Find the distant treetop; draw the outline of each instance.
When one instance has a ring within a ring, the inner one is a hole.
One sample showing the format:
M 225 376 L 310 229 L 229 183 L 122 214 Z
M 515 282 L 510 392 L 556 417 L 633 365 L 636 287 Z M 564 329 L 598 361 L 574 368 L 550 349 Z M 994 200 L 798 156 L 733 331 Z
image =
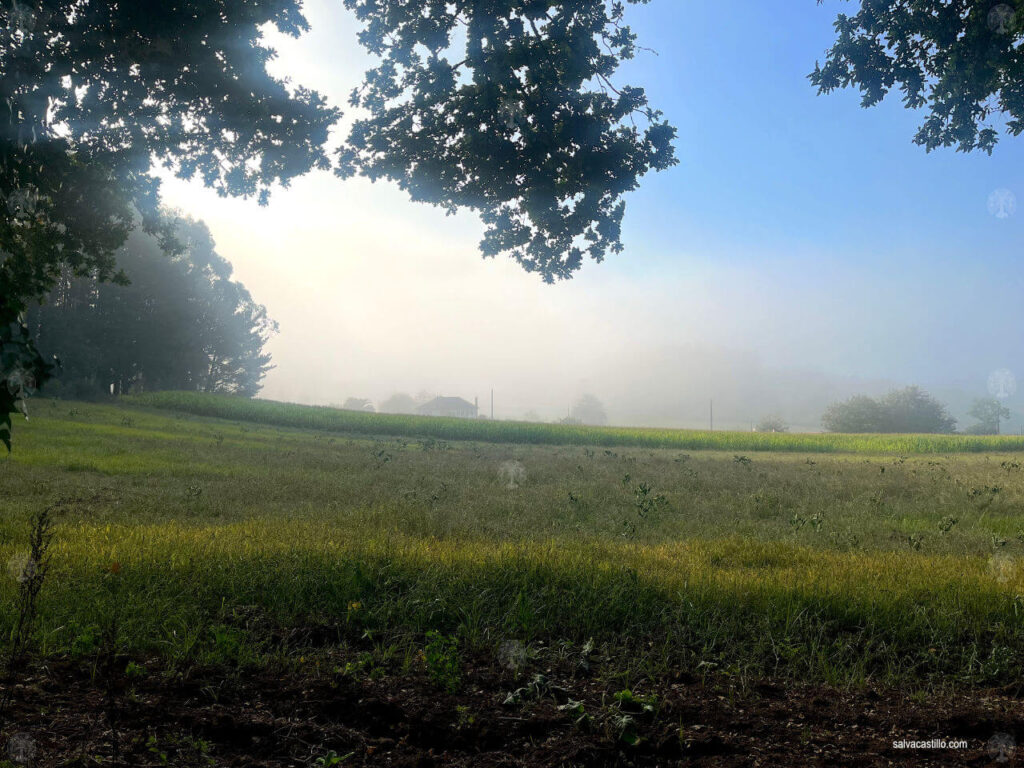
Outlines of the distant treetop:
M 894 391 L 879 400 L 864 396 L 855 396 L 846 401 L 830 405 L 821 419 L 826 431 L 848 433 L 950 433 L 955 430 L 956 420 L 947 414 L 946 407 L 916 385 Z

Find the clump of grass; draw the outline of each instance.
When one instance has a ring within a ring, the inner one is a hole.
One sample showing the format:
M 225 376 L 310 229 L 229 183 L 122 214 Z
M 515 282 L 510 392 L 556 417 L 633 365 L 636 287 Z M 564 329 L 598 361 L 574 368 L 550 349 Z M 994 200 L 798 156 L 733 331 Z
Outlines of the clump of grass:
M 435 630 L 431 630 L 426 635 L 426 643 L 422 652 L 425 665 L 430 676 L 438 685 L 449 692 L 454 693 L 460 687 L 462 678 L 462 666 L 456 637 L 443 634 Z
M 18 586 L 14 625 L 10 635 L 11 639 L 5 671 L 5 693 L 0 699 L 0 718 L 6 713 L 11 685 L 16 670 L 22 663 L 28 648 L 38 609 L 38 598 L 50 569 L 50 547 L 53 536 L 52 509 L 45 508 L 33 517 L 29 537 L 29 546 L 27 558 L 11 560 L 16 564 L 11 574 L 18 581 Z
M 111 746 L 114 765 L 121 765 L 121 748 L 119 732 L 118 686 L 121 670 L 118 663 L 118 654 L 121 636 L 121 616 L 120 581 L 121 566 L 118 561 L 113 561 L 104 571 L 102 578 L 107 595 L 109 608 L 103 624 L 96 662 L 96 671 L 103 689 L 103 709 L 111 739 Z

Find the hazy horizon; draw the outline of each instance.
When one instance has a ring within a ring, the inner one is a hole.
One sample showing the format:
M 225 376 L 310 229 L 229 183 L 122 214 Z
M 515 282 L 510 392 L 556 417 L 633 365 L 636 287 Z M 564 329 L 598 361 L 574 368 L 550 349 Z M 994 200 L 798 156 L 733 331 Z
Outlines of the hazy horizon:
M 817 429 L 821 408 L 832 399 L 917 383 L 947 401 L 962 425 L 969 398 L 984 396 L 992 370 L 1020 371 L 1020 215 L 998 204 L 1004 189 L 1019 195 L 1022 142 L 1006 137 L 991 157 L 942 151 L 929 155 L 910 141 L 920 117 L 895 101 L 863 111 L 854 92 L 818 98 L 806 77 L 832 40 L 837 1 L 809 7 L 747 2 L 724 9 L 713 3 L 632 7 L 629 16 L 642 44 L 657 50 L 627 64 L 619 80 L 645 85 L 653 102 L 678 128 L 679 167 L 650 177 L 629 197 L 623 236 L 626 252 L 600 265 L 588 263 L 576 279 L 549 287 L 508 260 L 483 260 L 477 249 L 482 227 L 473 215 L 446 216 L 438 209 L 412 203 L 394 186 L 313 173 L 275 194 L 266 210 L 249 201 L 221 199 L 198 183 L 166 182 L 165 202 L 208 223 L 222 255 L 282 329 L 268 346 L 277 367 L 266 378 L 263 397 L 319 405 L 362 396 L 378 403 L 392 393 L 428 391 L 488 402 L 493 387 L 498 418 L 520 418 L 528 411 L 556 419 L 580 393 L 592 392 L 606 403 L 613 424 L 705 426 L 708 398 L 716 400 L 716 426 L 742 428 L 775 412 L 799 429 Z M 281 40 L 276 70 L 344 105 L 370 59 L 351 44 L 357 25 L 348 13 L 320 0 L 307 7 L 313 31 L 300 41 Z

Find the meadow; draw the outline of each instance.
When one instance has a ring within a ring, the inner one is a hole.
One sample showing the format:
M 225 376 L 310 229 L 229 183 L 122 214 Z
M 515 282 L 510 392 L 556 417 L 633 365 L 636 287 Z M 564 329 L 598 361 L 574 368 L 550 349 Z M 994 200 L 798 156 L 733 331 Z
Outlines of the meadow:
M 606 674 L 630 685 L 678 669 L 755 679 L 765 676 L 842 685 L 876 682 L 913 688 L 1006 685 L 1024 673 L 1024 513 L 1024 457 L 1008 452 L 899 455 L 867 454 L 860 438 L 830 438 L 833 453 L 704 451 L 687 453 L 674 448 L 530 444 L 364 434 L 330 429 L 354 415 L 301 407 L 210 398 L 210 409 L 237 417 L 231 421 L 164 409 L 175 401 L 201 412 L 202 398 L 135 398 L 117 407 L 37 400 L 30 421 L 17 425 L 15 452 L 0 465 L 0 558 L 15 565 L 24 554 L 32 514 L 50 505 L 57 519 L 50 574 L 41 596 L 35 639 L 40 655 L 90 658 L 116 614 L 120 650 L 181 668 L 193 664 L 257 665 L 308 656 L 311 636 L 336 645 L 373 638 L 372 653 L 413 666 L 429 635 L 448 638 L 461 653 L 499 659 L 501 648 L 600 647 Z M 12 576 L 3 582 L 0 627 L 9 635 L 18 583 Z M 530 426 L 470 423 L 467 429 L 516 431 Z M 713 434 L 724 446 L 747 436 Z M 275 425 L 284 420 L 314 424 L 301 429 Z M 442 419 L 433 429 L 458 432 Z
M 380 436 L 421 437 L 451 440 L 472 440 L 496 443 L 673 448 L 683 450 L 726 450 L 822 453 L 901 454 L 1024 451 L 1024 436 L 921 435 L 805 434 L 738 432 L 671 429 L 600 427 L 476 419 L 452 419 L 406 415 L 378 414 L 216 395 L 180 392 L 159 392 L 125 398 L 126 403 L 198 415 L 240 420 L 267 425 Z

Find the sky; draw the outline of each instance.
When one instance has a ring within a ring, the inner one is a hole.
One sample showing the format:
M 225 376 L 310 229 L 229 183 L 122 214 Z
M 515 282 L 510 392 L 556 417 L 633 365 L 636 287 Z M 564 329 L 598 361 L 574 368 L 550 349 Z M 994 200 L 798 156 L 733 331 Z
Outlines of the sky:
M 960 416 L 972 397 L 986 395 L 990 373 L 1004 368 L 1024 377 L 1020 334 L 1024 328 L 1024 282 L 1020 268 L 1024 205 L 1011 213 L 988 204 L 1008 192 L 1024 201 L 1024 139 L 1003 138 L 994 155 L 926 152 L 911 142 L 923 114 L 905 110 L 897 98 L 864 110 L 855 91 L 818 96 L 806 77 L 833 41 L 832 22 L 851 3 L 780 0 L 656 0 L 626 12 L 644 50 L 621 69 L 616 81 L 645 87 L 651 101 L 678 130 L 678 167 L 643 178 L 641 188 L 627 197 L 623 253 L 584 268 L 574 280 L 547 286 L 506 259 L 483 260 L 477 248 L 483 229 L 473 214 L 446 216 L 440 209 L 412 203 L 395 186 L 314 173 L 275 193 L 269 206 L 219 198 L 196 182 L 165 181 L 165 202 L 205 222 L 238 277 L 281 325 L 269 348 L 275 363 L 262 397 L 326 405 L 356 396 L 379 401 L 394 392 L 428 392 L 488 401 L 493 388 L 497 418 L 518 418 L 528 411 L 555 419 L 584 391 L 602 398 L 614 423 L 704 426 L 710 399 L 715 399 L 716 426 L 743 428 L 767 413 L 778 413 L 800 429 L 815 430 L 822 407 L 835 398 L 917 383 L 946 399 Z M 306 7 L 313 30 L 299 41 L 279 40 L 274 71 L 322 92 L 347 110 L 347 96 L 371 61 L 354 43 L 358 25 L 336 0 L 310 0 Z

